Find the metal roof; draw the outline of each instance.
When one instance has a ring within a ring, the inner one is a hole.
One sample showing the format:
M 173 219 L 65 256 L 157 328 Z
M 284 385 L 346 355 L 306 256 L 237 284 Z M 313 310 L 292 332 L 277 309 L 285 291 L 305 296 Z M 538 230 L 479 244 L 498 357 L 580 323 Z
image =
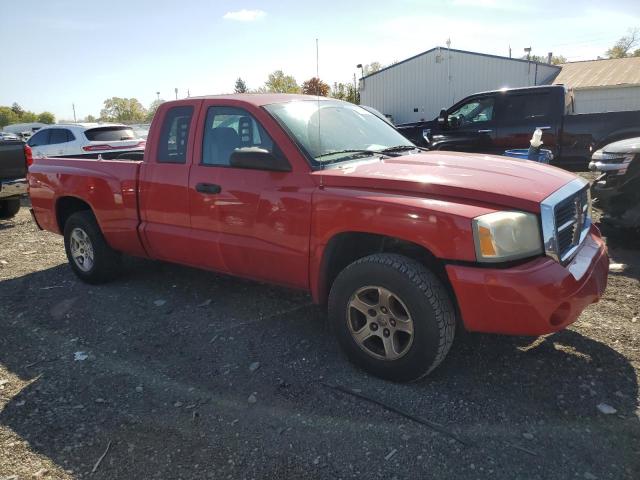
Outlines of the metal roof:
M 559 84 L 563 84 L 571 88 L 577 89 L 603 87 L 626 85 L 640 85 L 640 57 L 631 57 L 627 58 L 594 60 L 567 63 L 562 65 L 562 70 L 552 83 Z
M 524 59 L 508 57 L 490 54 L 469 51 L 450 48 L 438 46 L 425 51 L 401 61 L 392 64 L 377 71 L 360 78 L 365 79 L 409 61 L 438 50 L 445 51 L 467 54 L 511 61 L 529 63 L 534 64 L 538 63 L 550 67 L 560 69 L 560 66 L 536 62 Z

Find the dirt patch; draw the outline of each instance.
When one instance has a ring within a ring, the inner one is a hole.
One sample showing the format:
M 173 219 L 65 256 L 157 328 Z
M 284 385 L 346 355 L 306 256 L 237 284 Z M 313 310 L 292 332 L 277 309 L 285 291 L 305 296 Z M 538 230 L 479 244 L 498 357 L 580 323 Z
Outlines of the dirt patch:
M 640 369 L 640 253 L 629 238 L 611 246 L 612 261 L 619 264 L 611 275 L 603 301 L 587 309 L 576 324 L 564 332 L 540 338 L 469 335 L 457 338 L 449 357 L 430 378 L 412 385 L 398 385 L 369 377 L 346 362 L 326 327 L 325 315 L 306 295 L 164 263 L 130 259 L 123 279 L 97 288 L 80 283 L 67 267 L 61 237 L 38 231 L 24 207 L 14 221 L 0 222 L 0 478 L 257 478 L 264 479 L 339 478 L 522 478 L 637 479 L 640 475 L 640 436 L 638 380 Z M 440 431 L 328 386 L 341 386 L 440 425 Z

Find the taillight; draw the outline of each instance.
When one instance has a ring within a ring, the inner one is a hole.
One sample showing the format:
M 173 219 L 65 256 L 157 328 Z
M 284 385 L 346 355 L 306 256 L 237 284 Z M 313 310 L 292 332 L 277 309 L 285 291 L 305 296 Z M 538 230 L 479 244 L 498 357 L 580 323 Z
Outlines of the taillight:
M 33 155 L 31 147 L 25 143 L 24 148 L 25 158 L 27 170 L 33 163 Z
M 102 145 L 89 145 L 82 147 L 84 151 L 100 151 L 109 150 L 113 148 L 109 145 L 106 144 Z
M 147 141 L 140 141 L 135 145 L 121 145 L 115 146 L 108 144 L 93 144 L 82 147 L 83 150 L 89 152 L 95 151 L 118 150 L 122 150 L 134 148 L 139 147 L 145 147 Z

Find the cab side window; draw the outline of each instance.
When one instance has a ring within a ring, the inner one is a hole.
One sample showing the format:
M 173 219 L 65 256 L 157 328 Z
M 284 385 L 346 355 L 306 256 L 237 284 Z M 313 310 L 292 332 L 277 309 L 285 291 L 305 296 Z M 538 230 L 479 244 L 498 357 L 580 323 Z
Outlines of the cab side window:
M 260 148 L 274 153 L 274 143 L 263 127 L 259 124 L 251 114 L 244 109 L 232 107 L 209 107 L 207 114 L 204 132 L 201 164 L 215 166 L 229 166 L 232 153 L 237 149 L 248 148 Z
M 504 105 L 504 113 L 505 121 L 514 123 L 523 121 L 532 122 L 539 122 L 548 119 L 551 115 L 551 97 L 547 92 L 541 93 L 520 95 L 512 94 L 506 97 Z
M 169 109 L 166 114 L 163 122 L 159 142 L 157 158 L 157 162 L 162 163 L 175 163 L 182 164 L 186 163 L 186 155 L 188 144 L 189 132 L 193 111 L 193 106 L 181 106 Z
M 457 118 L 457 122 L 458 126 L 467 126 L 465 125 L 487 122 L 493 120 L 494 105 L 495 101 L 494 98 L 489 97 L 471 100 L 450 114 L 449 116 Z

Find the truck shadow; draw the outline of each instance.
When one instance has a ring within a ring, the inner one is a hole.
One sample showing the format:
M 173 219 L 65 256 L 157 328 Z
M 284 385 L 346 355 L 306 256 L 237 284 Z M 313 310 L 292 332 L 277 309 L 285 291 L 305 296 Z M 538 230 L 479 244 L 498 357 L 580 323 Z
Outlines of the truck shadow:
M 268 477 L 284 471 L 278 478 L 313 478 L 301 453 L 279 456 L 284 434 L 301 452 L 314 450 L 318 442 L 335 442 L 338 457 L 343 444 L 364 434 L 371 415 L 355 401 L 327 392 L 326 383 L 356 388 L 394 406 L 454 427 L 459 434 L 489 444 L 519 425 L 550 424 L 547 457 L 564 461 L 552 446 L 564 444 L 575 425 L 591 428 L 594 434 L 605 436 L 600 447 L 622 466 L 631 464 L 631 446 L 609 451 L 611 431 L 599 426 L 603 417 L 596 409 L 597 403 L 613 404 L 626 425 L 623 436 L 639 437 L 637 374 L 629 360 L 609 346 L 570 329 L 541 339 L 470 334 L 459 339 L 442 366 L 423 382 L 401 386 L 369 377 L 346 362 L 326 327 L 325 313 L 304 294 L 158 262 L 132 260 L 130 271 L 123 280 L 97 287 L 78 283 L 65 264 L 0 283 L 0 364 L 23 380 L 34 380 L 0 410 L 0 421 L 30 443 L 32 449 L 81 477 L 89 472 L 109 441 L 113 443 L 112 451 L 92 478 L 147 478 L 151 472 L 166 478 L 198 476 L 197 464 L 240 476 L 227 459 L 260 448 L 267 458 L 260 466 L 245 466 L 241 476 Z M 595 456 L 592 437 L 574 444 Z M 442 445 L 443 452 L 451 448 L 445 440 L 430 437 L 423 441 Z M 381 425 L 391 421 L 382 416 Z

